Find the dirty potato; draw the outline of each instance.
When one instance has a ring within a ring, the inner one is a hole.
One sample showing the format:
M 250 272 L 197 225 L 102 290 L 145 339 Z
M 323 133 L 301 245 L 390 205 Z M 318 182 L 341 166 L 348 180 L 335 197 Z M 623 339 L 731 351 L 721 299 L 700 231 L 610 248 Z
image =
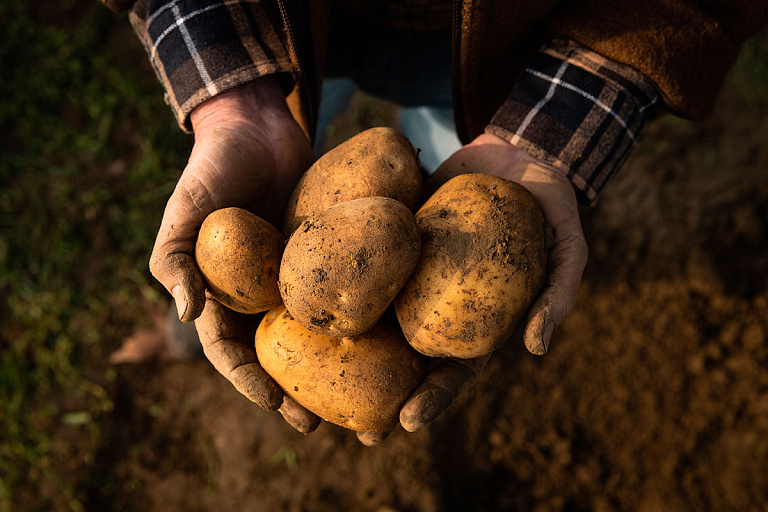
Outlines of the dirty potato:
M 419 257 L 420 239 L 414 216 L 407 207 L 394 199 L 376 197 L 353 200 L 330 207 L 304 220 L 288 242 L 280 265 L 279 286 L 283 302 L 297 321 L 313 332 L 333 336 L 353 336 L 364 332 L 376 323 L 407 280 Z
M 412 349 L 403 336 L 395 320 L 383 319 L 367 332 L 359 336 L 335 338 L 317 334 L 306 329 L 290 315 L 283 304 L 267 313 L 258 327 L 255 338 L 255 346 L 258 359 L 263 368 L 291 398 L 326 421 L 360 432 L 387 432 L 397 424 L 401 407 L 424 378 L 425 372 L 424 358 Z
M 416 214 L 422 241 L 421 256 L 414 272 L 395 301 L 395 309 L 405 336 L 417 351 L 433 357 L 474 358 L 489 354 L 506 342 L 523 318 L 542 286 L 545 278 L 547 251 L 545 244 L 546 224 L 540 208 L 531 194 L 522 185 L 490 175 L 474 173 L 457 176 L 438 189 Z
M 218 302 L 235 311 L 250 314 L 266 311 L 282 302 L 277 283 L 280 262 L 285 244 L 282 234 L 272 225 L 254 214 L 240 208 L 225 208 L 213 212 L 206 218 L 201 226 L 195 246 L 195 258 L 209 291 Z
M 306 217 L 333 205 L 354 199 L 379 196 L 394 198 L 405 204 L 413 213 L 417 210 L 422 190 L 422 183 L 418 153 L 405 136 L 392 128 L 378 127 L 369 129 L 346 141 L 319 158 L 303 176 L 295 188 L 286 208 L 284 232 L 288 238 Z

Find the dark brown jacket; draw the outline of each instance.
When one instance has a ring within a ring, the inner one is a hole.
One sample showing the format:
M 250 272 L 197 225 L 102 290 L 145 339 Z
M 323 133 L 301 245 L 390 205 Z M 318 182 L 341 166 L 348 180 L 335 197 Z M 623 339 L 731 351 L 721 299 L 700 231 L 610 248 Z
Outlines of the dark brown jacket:
M 508 95 L 517 77 L 535 50 L 548 39 L 563 38 L 573 40 L 616 62 L 630 66 L 650 78 L 656 85 L 670 110 L 686 119 L 701 120 L 709 115 L 727 72 L 734 62 L 743 43 L 768 23 L 768 3 L 761 0 L 582 0 L 566 1 L 544 0 L 532 1 L 466 0 L 454 2 L 454 106 L 460 138 L 465 142 L 480 134 Z M 300 117 L 310 126 L 317 103 L 318 85 L 322 72 L 327 2 L 283 0 L 265 3 L 280 19 L 286 34 L 292 58 L 300 64 L 299 88 L 302 101 Z
M 452 31 L 452 70 L 453 102 L 458 135 L 466 143 L 484 131 L 494 134 L 568 175 L 582 201 L 593 204 L 602 188 L 626 161 L 646 120 L 652 118 L 660 103 L 682 117 L 699 120 L 707 116 L 743 41 L 765 25 L 768 11 L 765 1 L 751 0 L 626 0 L 520 1 L 476 0 L 454 1 L 452 20 L 450 3 L 409 0 L 376 0 L 369 4 L 338 0 L 346 4 L 334 22 L 356 34 L 350 40 L 370 34 L 350 12 L 371 7 L 377 14 L 367 20 L 425 27 L 444 26 Z M 190 131 L 189 114 L 199 104 L 221 92 L 269 74 L 280 76 L 288 94 L 288 106 L 309 137 L 313 139 L 326 53 L 329 0 L 243 0 L 239 1 L 207 0 L 135 0 L 131 8 L 131 20 L 166 91 L 168 102 L 182 127 Z M 402 15 L 409 7 L 437 9 L 438 17 Z
M 522 68 L 540 44 L 557 37 L 570 39 L 614 61 L 630 66 L 650 78 L 657 86 L 670 110 L 684 118 L 703 120 L 710 113 L 725 76 L 737 57 L 741 44 L 768 24 L 768 3 L 763 0 L 579 0 L 567 1 L 545 0 L 528 1 L 516 0 L 454 0 L 454 101 L 459 134 L 465 142 L 480 133 L 507 96 Z M 261 3 L 282 28 L 292 58 L 300 71 L 301 118 L 305 126 L 311 126 L 317 104 L 318 84 L 322 77 L 328 0 L 265 0 Z M 126 10 L 134 4 L 136 0 L 101 0 L 115 10 Z

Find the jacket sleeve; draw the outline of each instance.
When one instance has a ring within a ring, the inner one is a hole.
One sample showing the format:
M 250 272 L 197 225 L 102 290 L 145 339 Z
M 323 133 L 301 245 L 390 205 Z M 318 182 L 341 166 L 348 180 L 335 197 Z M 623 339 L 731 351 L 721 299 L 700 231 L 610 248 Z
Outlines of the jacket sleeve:
M 653 82 L 633 69 L 608 59 L 571 41 L 557 40 L 545 46 L 529 64 L 515 84 L 509 97 L 497 111 L 485 131 L 501 137 L 543 162 L 559 169 L 569 177 L 582 203 L 594 204 L 601 189 L 623 164 L 633 149 L 644 123 L 656 115 L 660 99 Z
M 291 89 L 293 82 L 293 68 L 284 44 L 260 3 L 252 0 L 139 0 L 131 6 L 130 19 L 135 31 L 144 45 L 156 74 L 165 89 L 165 98 L 183 130 L 192 131 L 188 116 L 195 107 L 215 95 L 263 76 L 276 74 L 280 76 L 287 91 Z M 126 2 L 121 0 L 102 0 L 114 9 L 125 7 Z
M 701 121 L 710 114 L 727 72 L 734 63 L 743 42 L 752 37 L 768 24 L 768 3 L 763 0 L 581 0 L 562 3 L 548 22 L 549 37 L 561 37 L 575 41 L 615 62 L 631 67 L 651 79 L 663 97 L 666 106 L 680 117 Z
M 701 121 L 710 115 L 720 89 L 744 42 L 768 24 L 768 2 L 752 0 L 724 1 L 720 0 L 581 0 L 563 3 L 549 15 L 547 32 L 554 42 L 540 51 L 515 83 L 510 95 L 491 120 L 486 131 L 500 136 L 568 175 L 583 203 L 594 204 L 601 189 L 621 167 L 633 148 L 644 123 L 653 117 L 660 106 L 684 118 Z

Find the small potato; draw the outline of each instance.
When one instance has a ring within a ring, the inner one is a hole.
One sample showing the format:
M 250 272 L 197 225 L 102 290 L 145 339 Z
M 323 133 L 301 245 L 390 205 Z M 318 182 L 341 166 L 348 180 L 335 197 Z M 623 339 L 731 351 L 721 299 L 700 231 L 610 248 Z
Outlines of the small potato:
M 226 208 L 212 212 L 204 221 L 199 232 L 195 248 L 195 257 L 199 268 L 206 281 L 209 291 L 218 302 L 235 311 L 250 314 L 266 311 L 281 303 L 277 282 L 280 262 L 285 245 L 283 235 L 268 222 L 245 210 L 237 208 Z
M 401 407 L 425 377 L 425 359 L 409 346 L 394 319 L 383 319 L 366 333 L 353 337 L 334 338 L 317 334 L 306 329 L 291 317 L 283 304 L 267 313 L 258 328 L 255 338 L 255 346 L 258 359 L 264 369 L 291 398 L 326 421 L 360 432 L 387 432 L 396 426 Z
M 412 212 L 417 211 L 422 191 L 422 183 L 418 153 L 405 136 L 392 128 L 376 127 L 365 131 L 341 144 L 318 159 L 299 181 L 288 203 L 285 216 L 284 234 L 289 237 L 306 217 L 333 205 L 354 199 L 377 196 L 394 198 L 405 204 Z
M 422 251 L 417 267 L 395 301 L 395 310 L 405 336 L 417 351 L 433 357 L 476 358 L 490 353 L 505 343 L 523 318 L 542 286 L 545 278 L 547 256 L 545 240 L 546 224 L 540 208 L 531 194 L 522 185 L 490 175 L 474 173 L 457 176 L 446 183 L 415 214 L 422 237 Z
M 279 281 L 280 292 L 284 303 L 297 321 L 313 332 L 331 336 L 354 336 L 367 330 L 376 323 L 407 280 L 419 257 L 420 239 L 414 216 L 407 207 L 394 199 L 376 197 L 353 200 L 330 207 L 306 219 L 291 237 L 284 252 L 280 268 Z

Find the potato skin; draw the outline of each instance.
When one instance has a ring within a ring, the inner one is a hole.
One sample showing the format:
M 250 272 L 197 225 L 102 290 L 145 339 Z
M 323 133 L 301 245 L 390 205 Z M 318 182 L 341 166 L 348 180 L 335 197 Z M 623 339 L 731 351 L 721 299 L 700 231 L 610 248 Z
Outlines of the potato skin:
M 367 330 L 375 324 L 403 286 L 418 261 L 421 242 L 415 218 L 408 208 L 397 200 L 381 197 L 355 199 L 330 207 L 306 219 L 291 237 L 284 252 L 280 268 L 279 287 L 284 304 L 299 323 L 313 332 L 331 336 L 354 336 Z
M 395 310 L 405 336 L 417 351 L 433 357 L 475 358 L 491 353 L 506 342 L 523 318 L 542 286 L 546 275 L 546 226 L 544 216 L 532 195 L 523 186 L 501 178 L 485 174 L 474 173 L 457 176 L 439 188 L 415 215 L 422 238 L 422 251 L 417 267 L 395 301 Z
M 394 319 L 383 319 L 367 332 L 359 336 L 336 338 L 316 334 L 304 328 L 290 314 L 283 304 L 267 313 L 258 327 L 255 338 L 255 346 L 258 359 L 264 369 L 291 398 L 326 421 L 360 432 L 386 432 L 395 427 L 398 421 L 400 408 L 425 377 L 425 362 L 423 357 L 412 349 L 403 336 Z
M 248 314 L 253 314 L 269 310 L 280 303 L 281 299 L 277 283 L 280 262 L 286 242 L 280 231 L 263 219 L 245 210 L 233 207 L 217 210 L 208 215 L 201 226 L 195 246 L 195 258 L 210 292 L 217 301 L 235 311 Z
M 394 129 L 384 127 L 370 128 L 346 141 L 319 158 L 301 178 L 288 202 L 285 214 L 284 234 L 289 237 L 306 217 L 333 205 L 358 198 L 379 196 L 397 199 L 414 212 L 418 209 L 422 191 L 422 182 L 418 153 L 406 137 Z

